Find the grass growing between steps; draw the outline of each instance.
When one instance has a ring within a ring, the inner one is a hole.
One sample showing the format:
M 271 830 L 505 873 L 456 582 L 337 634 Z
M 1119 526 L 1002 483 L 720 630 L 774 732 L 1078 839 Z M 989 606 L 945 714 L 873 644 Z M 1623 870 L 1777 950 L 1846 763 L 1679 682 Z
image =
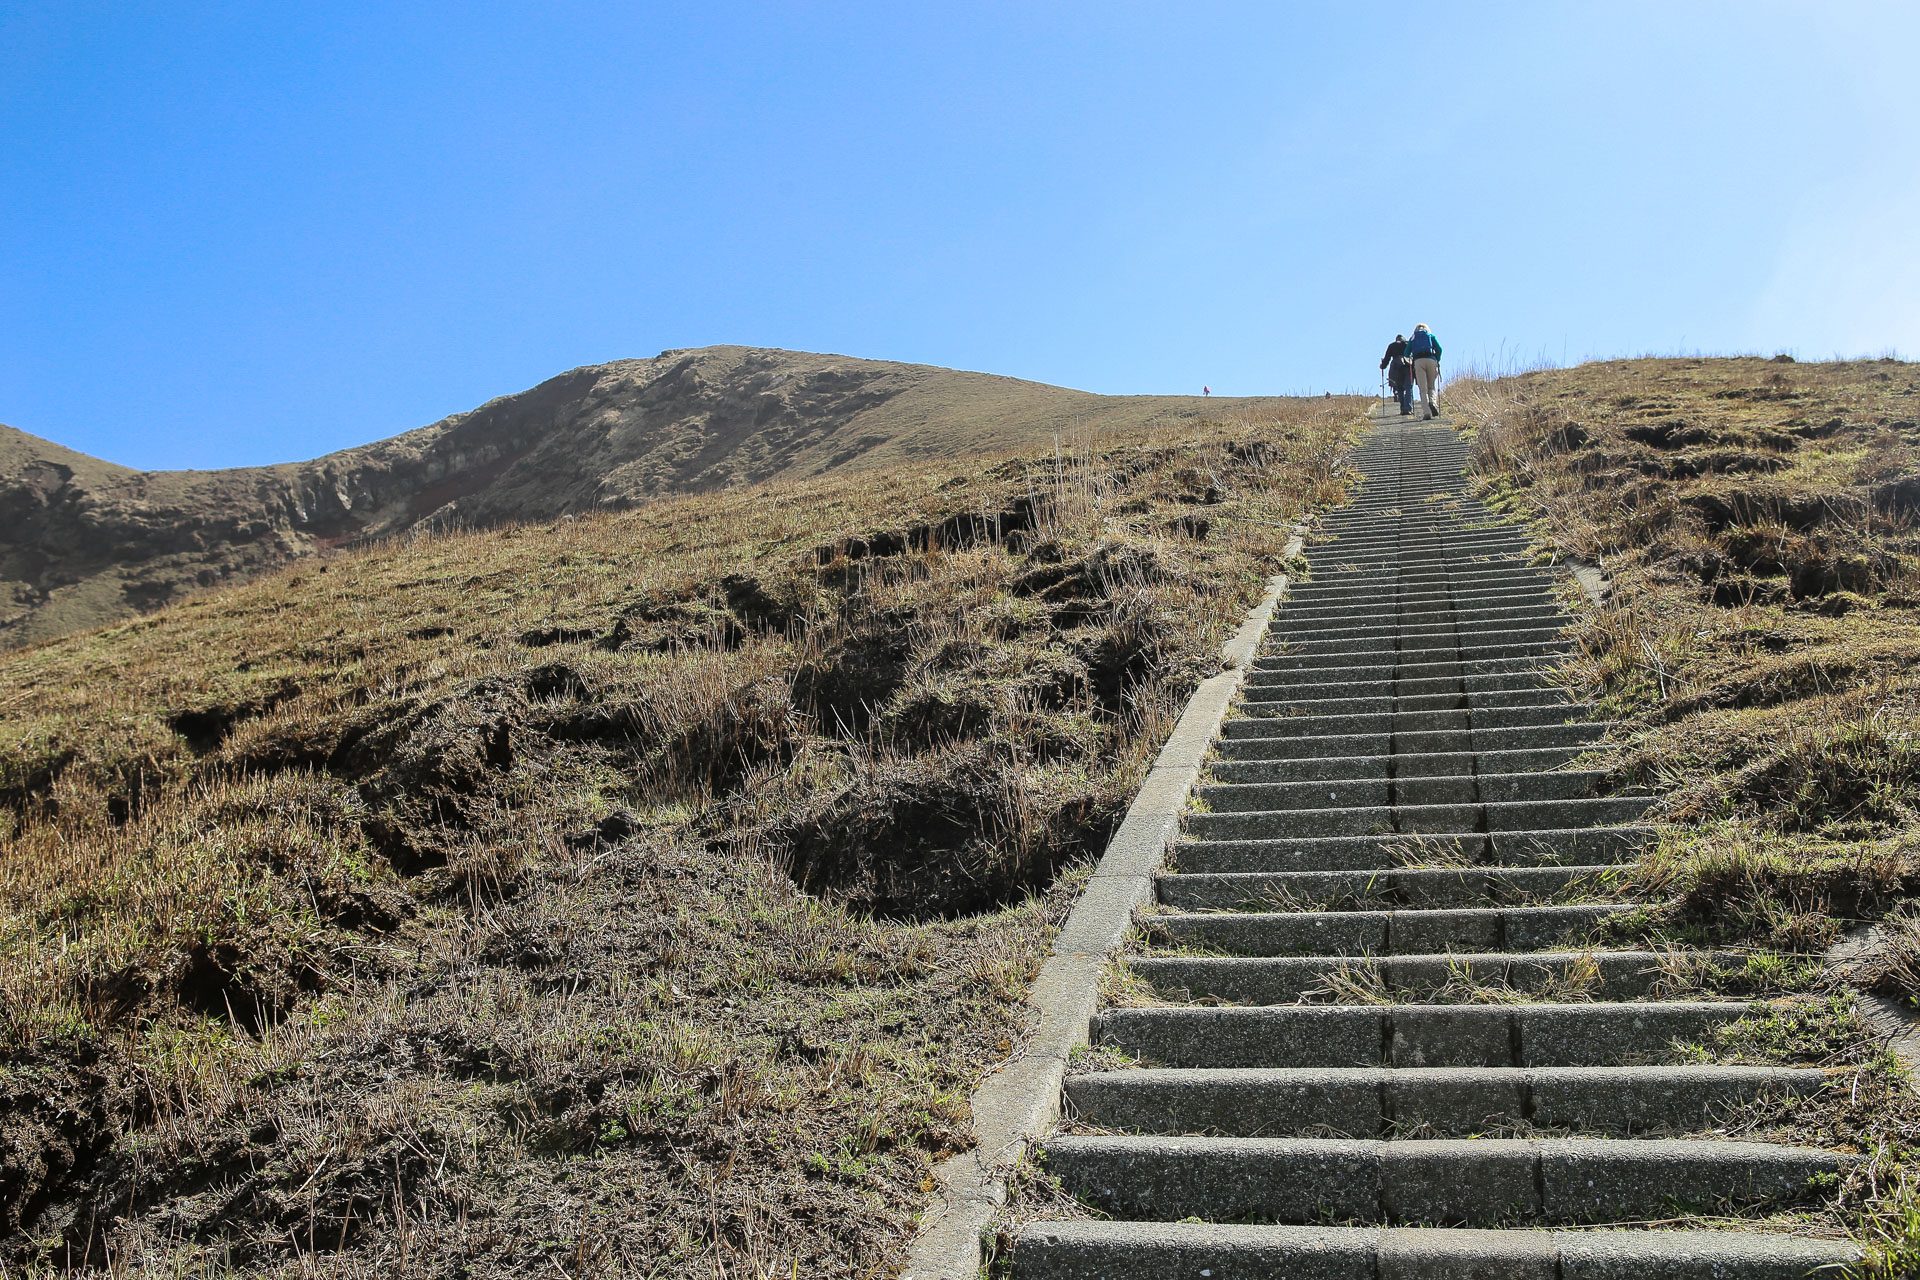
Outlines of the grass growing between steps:
M 411 541 L 341 556 L 107 630 L 0 656 L 0 1262 L 12 1273 L 326 1275 L 881 1275 L 903 1248 L 934 1162 L 968 1143 L 968 1090 L 1024 1033 L 1019 1000 L 1076 888 L 1188 695 L 1259 592 L 1300 513 L 1341 493 L 1334 461 L 1357 422 L 1352 405 L 1307 402 L 1248 421 L 1181 420 L 1143 437 L 1065 445 L 1053 455 L 939 463 L 653 504 L 628 513 Z
M 1634 920 L 1615 922 L 1611 935 L 1817 956 L 1857 923 L 1894 917 L 1848 968 L 1853 983 L 1920 1008 L 1920 940 L 1903 905 L 1920 887 L 1920 367 L 1891 360 L 1813 364 L 1758 360 L 1667 359 L 1598 363 L 1489 381 L 1460 380 L 1449 387 L 1449 410 L 1468 424 L 1485 498 L 1513 518 L 1529 521 L 1550 552 L 1600 565 L 1611 581 L 1606 606 L 1582 610 L 1568 682 L 1621 721 L 1619 778 L 1668 795 L 1655 817 L 1678 825 L 1628 890 L 1649 904 Z M 1790 1107 L 1836 1143 L 1873 1154 L 1872 1174 L 1849 1208 L 1863 1235 L 1891 1231 L 1888 1259 L 1914 1247 L 1910 1160 L 1920 1141 L 1920 1116 L 1901 1071 L 1887 1061 L 1860 1067 L 1842 1107 L 1825 1097 Z M 1911 1274 L 1886 1260 L 1872 1274 Z

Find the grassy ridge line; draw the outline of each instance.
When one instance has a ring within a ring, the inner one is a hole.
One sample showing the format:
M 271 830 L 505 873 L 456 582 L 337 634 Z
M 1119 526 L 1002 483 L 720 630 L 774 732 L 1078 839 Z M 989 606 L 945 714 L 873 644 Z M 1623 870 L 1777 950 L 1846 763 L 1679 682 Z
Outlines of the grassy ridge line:
M 1306 402 L 1246 418 L 1067 444 L 1047 456 L 930 465 L 654 504 L 620 515 L 391 544 L 1 659 L 0 853 L 0 1254 L 14 1267 L 233 1268 L 251 1274 L 514 1274 L 544 1268 L 745 1274 L 876 1274 L 901 1245 L 933 1161 L 965 1142 L 968 1088 L 1022 1033 L 1018 1000 L 1075 888 L 1070 866 L 1099 848 L 1179 707 L 1273 567 L 1291 519 L 1342 490 L 1334 459 L 1358 422 L 1355 405 Z
M 595 511 L 620 511 L 668 494 L 702 493 L 779 480 L 1046 449 L 1055 435 L 1089 425 L 1125 433 L 1285 405 L 1271 398 L 1211 401 L 1199 396 L 1104 396 L 994 375 L 824 354 L 721 346 L 582 367 L 401 435 L 302 462 L 211 471 L 134 472 L 0 426 L 0 647 L 12 647 L 116 622 L 324 551 L 392 536 L 548 520 Z
M 1486 498 L 1514 517 L 1529 520 L 1551 550 L 1603 565 L 1612 588 L 1605 607 L 1581 610 L 1569 682 L 1622 722 L 1620 776 L 1668 795 L 1657 816 L 1675 824 L 1629 888 L 1649 904 L 1609 937 L 1751 949 L 1745 970 L 1711 975 L 1714 990 L 1817 993 L 1831 998 L 1815 1014 L 1741 1031 L 1743 1042 L 1718 1047 L 1739 1057 L 1825 1063 L 1843 1085 L 1810 1100 L 1734 1118 L 1735 1129 L 1865 1152 L 1873 1157 L 1838 1190 L 1837 1220 L 1874 1247 L 1864 1275 L 1908 1275 L 1920 1267 L 1920 1225 L 1910 1165 L 1920 1141 L 1920 1111 L 1906 1073 L 1854 1010 L 1853 985 L 1920 1005 L 1920 928 L 1908 906 L 1920 876 L 1920 424 L 1920 370 L 1891 361 L 1803 365 L 1780 361 L 1683 359 L 1612 362 L 1449 385 L 1449 409 L 1469 423 Z M 1818 957 L 1856 921 L 1883 921 L 1868 952 L 1844 976 L 1823 971 Z

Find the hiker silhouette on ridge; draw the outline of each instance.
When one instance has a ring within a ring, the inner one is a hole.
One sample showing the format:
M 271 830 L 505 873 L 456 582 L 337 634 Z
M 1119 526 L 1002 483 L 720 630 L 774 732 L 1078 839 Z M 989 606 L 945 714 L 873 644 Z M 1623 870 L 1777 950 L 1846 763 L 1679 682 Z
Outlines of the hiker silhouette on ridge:
M 1411 361 L 1414 380 L 1418 386 L 1426 418 L 1437 417 L 1436 385 L 1438 380 L 1441 345 L 1424 323 L 1416 325 L 1413 337 L 1408 340 L 1406 353 Z
M 1387 373 L 1388 383 L 1399 406 L 1401 415 L 1408 416 L 1412 414 L 1412 377 L 1410 361 L 1406 355 L 1407 341 L 1404 334 L 1397 334 L 1395 340 L 1388 345 L 1380 363 L 1380 368 Z

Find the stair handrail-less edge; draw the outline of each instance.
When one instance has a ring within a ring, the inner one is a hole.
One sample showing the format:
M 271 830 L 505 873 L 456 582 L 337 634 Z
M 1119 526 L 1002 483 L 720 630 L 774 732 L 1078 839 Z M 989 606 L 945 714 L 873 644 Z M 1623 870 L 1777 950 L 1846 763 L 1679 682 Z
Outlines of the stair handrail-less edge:
M 1594 603 L 1597 584 L 1472 494 L 1470 445 L 1448 423 L 1379 413 L 1354 452 L 1362 484 L 1325 521 L 1311 579 L 1294 586 L 1237 684 L 1236 714 L 1222 718 L 1179 826 L 1120 950 L 1144 1001 L 1123 998 L 1097 1009 L 1087 1035 L 1114 1058 L 1066 1072 L 1057 1131 L 1039 1136 L 1028 1157 L 1083 1213 L 1038 1210 L 1014 1230 L 1010 1263 L 1017 1280 L 1163 1280 L 1175 1276 L 1309 1280 L 1649 1280 L 1802 1280 L 1861 1257 L 1821 1214 L 1859 1154 L 1767 1131 L 1727 1132 L 1728 1109 L 1832 1088 L 1827 1070 L 1701 1051 L 1763 1003 L 1713 982 L 1683 994 L 1662 981 L 1676 950 L 1608 942 L 1604 922 L 1635 909 L 1631 870 L 1660 839 L 1656 794 L 1594 766 L 1617 727 L 1556 677 L 1573 648 L 1568 571 Z M 1719 953 L 1681 947 L 1689 966 Z
M 983 1260 L 982 1236 L 1006 1198 L 1007 1173 L 1057 1121 L 1066 1066 L 1074 1048 L 1087 1045 L 1103 970 L 1132 927 L 1135 911 L 1152 900 L 1154 876 L 1179 830 L 1181 816 L 1216 735 L 1290 582 L 1286 573 L 1271 576 L 1264 595 L 1221 651 L 1223 672 L 1200 682 L 1053 944 L 1026 999 L 1035 1019 L 1020 1048 L 978 1084 L 969 1101 L 976 1145 L 936 1166 L 934 1199 L 924 1213 L 899 1280 L 977 1280 Z M 1288 563 L 1303 550 L 1305 525 L 1296 525 L 1281 560 Z

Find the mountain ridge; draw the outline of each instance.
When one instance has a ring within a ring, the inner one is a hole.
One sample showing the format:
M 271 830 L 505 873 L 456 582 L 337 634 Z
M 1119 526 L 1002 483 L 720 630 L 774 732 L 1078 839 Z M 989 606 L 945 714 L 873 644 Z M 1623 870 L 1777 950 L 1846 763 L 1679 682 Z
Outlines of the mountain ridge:
M 1199 413 L 1200 396 L 1106 396 L 996 375 L 848 356 L 718 345 L 582 366 L 423 427 L 309 460 L 221 470 L 139 472 L 0 425 L 0 646 L 12 647 L 119 620 L 345 543 L 447 527 L 547 520 L 592 509 L 621 509 L 653 498 L 902 462 L 1027 448 L 1065 431 L 1138 428 Z M 1250 407 L 1285 397 L 1239 400 Z

